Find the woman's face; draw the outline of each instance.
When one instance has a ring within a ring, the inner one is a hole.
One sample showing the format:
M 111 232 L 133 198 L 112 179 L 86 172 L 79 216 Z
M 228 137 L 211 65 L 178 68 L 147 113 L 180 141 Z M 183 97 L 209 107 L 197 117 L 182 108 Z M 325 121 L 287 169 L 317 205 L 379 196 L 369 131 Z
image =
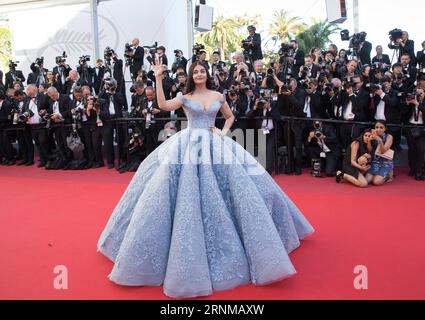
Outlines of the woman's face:
M 341 50 L 339 54 L 340 58 L 345 58 L 346 52 L 343 50 Z
M 207 74 L 206 69 L 202 66 L 199 65 L 195 67 L 193 73 L 193 79 L 195 84 L 205 84 L 207 80 Z
M 47 77 L 49 80 L 53 78 L 53 73 L 50 71 L 48 71 L 46 77 L 47 75 Z
M 379 136 L 383 136 L 386 131 L 386 127 L 382 124 L 381 123 L 377 123 L 375 126 L 376 134 Z
M 366 142 L 366 144 L 370 141 L 371 137 L 371 132 L 366 132 L 363 136 L 363 140 L 365 144 Z

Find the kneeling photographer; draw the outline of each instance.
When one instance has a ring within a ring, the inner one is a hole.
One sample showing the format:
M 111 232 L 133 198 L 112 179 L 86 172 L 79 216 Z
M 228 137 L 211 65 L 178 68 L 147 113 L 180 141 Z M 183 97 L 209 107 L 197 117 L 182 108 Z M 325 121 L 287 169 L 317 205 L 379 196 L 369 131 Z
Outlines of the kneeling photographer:
M 259 118 L 263 118 L 263 120 L 255 120 L 256 124 L 255 129 L 262 129 L 262 134 L 266 135 L 266 168 L 267 172 L 271 175 L 275 171 L 276 153 L 276 138 L 275 133 L 276 127 L 276 123 L 280 121 L 280 116 L 277 103 L 270 93 L 265 91 L 260 93 L 260 96 L 256 99 L 255 104 L 253 108 L 246 116 L 250 119 Z
M 425 180 L 424 164 L 425 140 L 425 105 L 424 101 L 425 95 L 423 88 L 417 88 L 413 94 L 409 94 L 406 99 L 406 105 L 403 111 L 405 122 L 409 127 L 405 129 L 408 146 L 408 159 L 410 170 L 409 175 L 414 176 L 416 180 L 421 181 Z
M 338 139 L 335 129 L 332 125 L 327 125 L 320 121 L 314 121 L 313 126 L 310 130 L 305 146 L 305 151 L 307 155 L 311 160 L 311 166 L 312 164 L 311 173 L 313 177 L 322 177 L 322 169 L 324 164 L 326 177 L 334 177 L 336 173 L 337 163 L 340 150 Z

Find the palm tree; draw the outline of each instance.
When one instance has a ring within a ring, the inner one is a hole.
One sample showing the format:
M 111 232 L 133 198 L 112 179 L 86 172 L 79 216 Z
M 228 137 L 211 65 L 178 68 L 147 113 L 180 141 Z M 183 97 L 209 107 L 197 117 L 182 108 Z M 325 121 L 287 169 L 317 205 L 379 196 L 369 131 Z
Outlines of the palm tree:
M 12 59 L 13 54 L 12 51 L 12 34 L 10 30 L 6 27 L 1 27 L 0 30 L 0 69 L 5 70 L 5 67 L 9 65 L 8 64 L 9 60 Z
M 273 13 L 273 19 L 269 27 L 269 34 L 272 35 L 272 39 L 276 45 L 276 41 L 287 42 L 294 38 L 296 34 L 297 34 L 305 29 L 305 25 L 301 22 L 301 18 L 296 16 L 290 16 L 289 12 L 283 9 Z
M 317 47 L 323 49 L 330 41 L 329 37 L 337 32 L 340 28 L 335 24 L 322 20 L 317 20 L 313 19 L 310 27 L 297 35 L 297 40 L 299 43 L 299 47 L 307 51 L 314 47 Z
M 221 60 L 225 60 L 226 54 L 228 57 L 232 51 L 237 47 L 240 47 L 241 36 L 238 32 L 239 27 L 240 27 L 238 22 L 236 19 L 228 18 L 224 18 L 223 16 L 219 16 L 214 22 L 211 31 L 199 34 L 196 38 L 196 41 L 205 45 L 207 49 L 219 49 L 221 54 Z

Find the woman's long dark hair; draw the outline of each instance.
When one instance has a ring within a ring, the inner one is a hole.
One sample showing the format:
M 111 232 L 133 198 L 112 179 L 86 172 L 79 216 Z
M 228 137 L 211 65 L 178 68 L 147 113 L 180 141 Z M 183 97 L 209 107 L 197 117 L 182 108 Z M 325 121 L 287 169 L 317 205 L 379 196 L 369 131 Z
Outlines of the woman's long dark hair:
M 359 144 L 359 149 L 358 154 L 360 154 L 360 156 L 365 154 L 368 153 L 367 144 L 364 143 L 364 135 L 369 132 L 370 133 L 371 133 L 371 129 L 365 129 L 359 137 L 354 140 L 355 142 L 356 140 Z
M 184 94 L 193 94 L 196 88 L 195 83 L 193 78 L 194 72 L 195 67 L 200 66 L 201 66 L 206 70 L 207 78 L 206 85 L 207 89 L 211 90 L 215 90 L 213 80 L 208 70 L 208 68 L 204 63 L 200 61 L 195 61 L 197 62 L 192 63 L 189 69 L 188 80 L 187 78 L 187 83 L 184 90 Z

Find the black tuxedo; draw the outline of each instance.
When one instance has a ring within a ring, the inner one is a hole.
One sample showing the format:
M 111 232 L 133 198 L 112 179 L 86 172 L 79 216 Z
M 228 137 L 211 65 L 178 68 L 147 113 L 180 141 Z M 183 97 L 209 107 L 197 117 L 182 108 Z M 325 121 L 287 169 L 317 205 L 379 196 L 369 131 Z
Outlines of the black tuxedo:
M 133 59 L 133 63 L 131 68 L 131 72 L 133 76 L 134 80 L 136 78 L 139 71 L 141 70 L 144 63 L 144 48 L 139 46 L 138 46 L 134 52 Z
M 417 55 L 416 59 L 418 64 L 419 64 L 419 68 L 420 67 L 424 66 L 425 68 L 425 50 L 421 50 L 423 51 L 419 51 L 418 50 Z
M 65 85 L 66 79 L 68 77 L 69 73 L 72 70 L 67 64 L 66 67 L 60 66 L 55 66 L 53 69 L 53 73 L 55 76 L 61 92 L 64 85 Z
M 118 93 L 112 95 L 104 91 L 99 95 L 100 109 L 99 117 L 102 122 L 102 126 L 96 126 L 95 131 L 93 134 L 93 143 L 96 162 L 102 162 L 101 148 L 103 139 L 103 141 L 107 160 L 109 164 L 113 164 L 115 159 L 113 143 L 114 133 L 117 124 L 112 120 L 123 116 L 122 112 L 125 107 L 125 102 L 123 97 Z M 123 128 L 119 125 L 117 134 L 118 136 L 118 144 L 119 148 L 118 152 L 121 160 L 124 155 L 124 144 L 125 138 Z M 111 101 L 113 104 L 115 114 L 111 114 L 109 109 Z
M 93 88 L 96 94 L 97 96 L 101 90 L 101 87 L 105 72 L 106 72 L 106 68 L 103 66 L 99 67 L 101 68 L 94 67 L 96 68 L 93 68 Z
M 261 35 L 257 33 L 255 33 L 252 38 L 252 60 L 254 61 L 258 60 L 262 60 L 263 58 L 261 43 L 262 41 L 261 39 Z
M 363 66 L 364 65 L 366 64 L 371 65 L 371 57 L 370 57 L 372 49 L 372 45 L 370 42 L 366 41 L 365 41 L 362 46 L 362 47 L 358 53 L 358 56 Z
M 416 60 L 414 46 L 414 41 L 412 40 L 408 40 L 403 48 L 403 46 L 400 46 L 400 52 L 399 61 L 397 62 L 401 62 L 401 56 L 406 53 L 409 55 L 411 60 L 410 65 L 412 66 L 416 66 Z
M 391 62 L 389 56 L 387 54 L 383 54 L 381 58 L 378 58 L 378 56 L 373 57 L 372 62 L 372 64 L 379 63 L 384 63 L 388 65 L 391 65 Z
M 307 71 L 308 71 L 307 77 L 317 79 L 318 75 L 320 71 L 320 67 L 314 64 L 312 64 L 308 69 L 308 67 L 304 65 L 303 67 L 303 71 L 299 70 L 299 72 L 296 76 L 298 80 L 301 79 L 300 74 L 301 73 Z
M 270 118 L 269 121 L 273 121 L 273 126 L 275 128 L 269 131 L 271 132 L 266 135 L 266 169 L 269 174 L 272 174 L 275 168 L 276 152 L 276 141 L 275 132 L 277 127 L 280 120 L 280 116 L 278 106 L 272 102 L 271 105 L 271 110 L 266 112 L 266 114 L 264 117 L 264 109 L 260 108 L 250 110 L 247 115 L 248 119 L 261 118 L 265 117 Z M 262 129 L 263 120 L 255 120 L 255 129 Z
M 3 100 L 0 104 L 0 164 L 2 160 L 14 162 L 13 157 L 13 148 L 11 143 L 11 139 L 9 132 L 2 130 L 11 125 L 11 121 L 10 116 L 12 108 L 11 103 L 7 100 Z
M 87 65 L 83 66 L 81 65 L 77 67 L 77 71 L 79 75 L 80 79 L 79 80 L 79 85 L 83 86 L 86 85 L 92 88 L 93 84 L 93 77 L 94 69 L 91 67 Z
M 410 126 L 414 126 L 416 128 L 405 128 L 405 135 L 407 139 L 408 147 L 408 160 L 411 173 L 416 176 L 420 176 L 424 174 L 424 164 L 425 160 L 424 156 L 425 152 L 425 133 L 423 133 L 419 137 L 414 135 L 414 130 L 420 130 L 423 132 L 425 132 L 425 125 L 410 123 L 411 118 L 415 119 L 414 115 L 416 114 L 419 120 L 420 112 L 425 120 L 425 104 L 423 103 L 418 106 L 418 110 L 414 105 L 403 105 L 403 118 L 405 123 Z
M 34 150 L 33 139 L 40 155 L 40 161 L 43 165 L 47 162 L 50 152 L 48 134 L 47 129 L 45 129 L 44 124 L 39 123 L 37 124 L 29 124 L 24 132 L 25 141 L 27 153 L 27 162 L 34 162 Z M 37 94 L 34 100 L 37 107 L 37 112 L 44 110 L 48 113 L 47 95 Z M 23 112 L 29 112 L 32 98 L 27 96 L 24 101 Z
M 392 89 L 387 93 L 386 93 L 383 99 L 381 97 L 374 95 L 373 100 L 371 111 L 372 121 L 378 120 L 380 119 L 375 119 L 375 115 L 377 110 L 377 107 L 381 100 L 385 101 L 385 109 L 384 113 L 386 122 L 390 124 L 399 124 L 401 120 L 401 112 L 400 103 L 399 99 L 397 95 L 397 91 Z
M 326 110 L 322 102 L 322 96 L 318 89 L 314 93 L 310 94 L 307 93 L 305 97 L 305 101 L 307 101 L 307 98 L 310 97 L 310 108 L 311 118 L 321 119 L 325 119 L 329 118 L 326 112 Z M 305 116 L 307 116 L 307 113 L 306 115 L 304 111 Z
M 69 96 L 69 95 L 73 94 L 73 89 L 74 91 L 75 86 L 79 86 L 82 84 L 78 81 L 80 80 L 75 81 L 71 80 L 67 80 L 63 86 L 62 85 L 62 89 L 61 93 Z
M 293 75 L 294 77 L 298 77 L 299 72 L 302 65 L 303 66 L 305 63 L 305 54 L 303 50 L 297 49 L 293 54 L 293 70 L 292 68 Z
M 6 73 L 5 78 L 5 86 L 8 90 L 8 88 L 13 88 L 13 85 L 15 81 L 19 81 L 23 84 L 25 80 L 25 78 L 22 72 L 23 71 L 17 70 L 13 73 L 10 72 L 10 71 Z

